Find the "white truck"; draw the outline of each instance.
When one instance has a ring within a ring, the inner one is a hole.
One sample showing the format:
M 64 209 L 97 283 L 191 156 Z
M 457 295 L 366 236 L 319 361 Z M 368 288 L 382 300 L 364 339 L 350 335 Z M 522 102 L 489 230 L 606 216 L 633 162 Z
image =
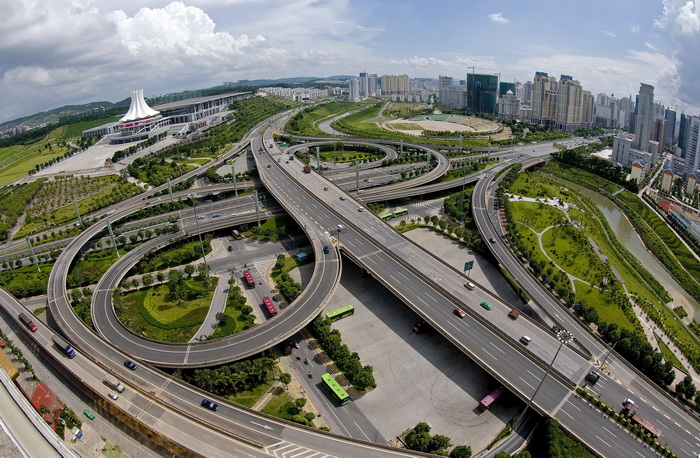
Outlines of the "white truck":
M 104 379 L 103 377 L 103 382 L 117 390 L 120 393 L 124 391 L 125 387 L 118 379 L 113 376 L 109 374 L 105 374 Z

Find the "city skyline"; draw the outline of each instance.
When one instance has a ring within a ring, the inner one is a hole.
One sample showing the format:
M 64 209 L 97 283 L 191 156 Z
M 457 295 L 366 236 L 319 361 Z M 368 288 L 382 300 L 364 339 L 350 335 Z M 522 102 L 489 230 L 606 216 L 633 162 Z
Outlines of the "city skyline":
M 579 5 L 522 4 L 515 2 L 470 5 L 450 0 L 430 9 L 415 1 L 305 0 L 278 2 L 270 0 L 198 0 L 179 2 L 149 0 L 137 8 L 110 0 L 57 0 L 40 6 L 24 0 L 7 5 L 8 17 L 0 28 L 0 122 L 68 104 L 123 100 L 133 89 L 144 89 L 146 96 L 210 87 L 231 80 L 304 76 L 322 77 L 363 72 L 435 78 L 442 74 L 465 80 L 467 73 L 500 73 L 504 82 L 533 80 L 536 71 L 571 75 L 591 92 L 635 97 L 641 82 L 655 86 L 655 100 L 691 114 L 700 113 L 700 93 L 696 90 L 700 77 L 700 59 L 692 50 L 700 35 L 699 9 L 684 0 L 659 0 L 603 2 L 598 0 Z

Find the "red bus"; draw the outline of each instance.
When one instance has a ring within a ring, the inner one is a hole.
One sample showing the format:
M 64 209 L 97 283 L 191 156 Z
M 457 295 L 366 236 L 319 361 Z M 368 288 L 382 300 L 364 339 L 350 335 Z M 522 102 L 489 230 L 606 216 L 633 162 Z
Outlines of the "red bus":
M 246 283 L 249 288 L 255 288 L 255 281 L 252 276 L 252 275 L 249 270 L 244 270 L 243 274 Z
M 499 386 L 490 393 L 484 398 L 480 402 L 478 407 L 482 412 L 488 409 L 492 403 L 494 403 L 501 395 L 505 390 L 504 386 Z
M 270 318 L 275 316 L 277 313 L 277 311 L 272 302 L 268 296 L 265 296 L 261 299 L 263 300 L 263 304 L 267 310 L 268 314 Z

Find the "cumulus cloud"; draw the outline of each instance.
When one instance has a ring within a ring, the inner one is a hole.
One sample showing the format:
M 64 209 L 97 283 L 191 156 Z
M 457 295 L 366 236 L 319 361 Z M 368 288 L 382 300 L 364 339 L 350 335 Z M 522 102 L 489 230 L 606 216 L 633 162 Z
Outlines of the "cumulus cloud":
M 367 52 L 359 43 L 370 39 L 382 30 L 359 25 L 348 11 L 348 0 L 287 0 L 281 3 L 277 0 L 223 0 L 192 0 L 193 4 L 212 8 L 211 14 L 198 7 L 175 1 L 168 4 L 139 8 L 127 3 L 110 0 L 53 0 L 49 3 L 30 0 L 14 0 L 4 7 L 3 24 L 0 28 L 0 121 L 62 105 L 100 100 L 118 101 L 129 96 L 129 90 L 144 88 L 146 96 L 214 85 L 226 81 L 257 76 L 288 75 L 290 70 L 311 76 L 319 66 L 338 67 Z M 215 21 L 214 16 L 229 20 L 222 27 Z M 274 15 L 260 13 L 274 10 Z
M 634 25 L 630 26 L 630 31 L 634 34 L 638 34 L 640 31 L 640 26 L 638 25 Z
M 410 58 L 397 59 L 388 61 L 392 65 L 412 67 L 419 67 L 423 68 L 428 67 L 443 66 L 447 66 L 451 64 L 446 61 L 433 57 L 420 57 L 414 56 Z
M 663 53 L 646 51 L 630 51 L 627 55 L 613 58 L 583 55 L 558 54 L 547 57 L 536 57 L 517 61 L 511 69 L 504 70 L 519 74 L 525 73 L 527 78 L 531 79 L 535 71 L 543 71 L 556 76 L 576 68 L 576 72 L 570 72 L 574 79 L 579 80 L 584 90 L 588 90 L 595 94 L 599 92 L 614 94 L 619 97 L 636 95 L 639 90 L 639 81 L 655 86 L 655 99 L 668 102 L 674 100 L 675 89 L 673 79 L 676 72 L 673 60 Z
M 497 13 L 492 13 L 488 15 L 488 17 L 491 21 L 501 23 L 510 23 L 509 19 L 506 18 L 501 15 L 503 14 L 499 12 Z
M 664 0 L 664 6 L 662 15 L 656 22 L 656 26 L 668 32 L 679 47 L 673 56 L 678 75 L 677 82 L 678 98 L 683 102 L 696 108 L 700 106 L 700 94 L 697 89 L 700 85 L 700 56 L 697 52 L 697 45 L 700 41 L 700 2 L 696 0 Z

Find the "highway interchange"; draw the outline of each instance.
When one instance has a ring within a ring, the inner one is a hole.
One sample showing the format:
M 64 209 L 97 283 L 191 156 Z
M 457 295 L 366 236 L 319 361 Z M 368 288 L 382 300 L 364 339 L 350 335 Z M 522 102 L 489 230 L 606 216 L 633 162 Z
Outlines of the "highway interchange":
M 335 456 L 352 456 L 352 447 L 368 447 L 358 442 L 340 441 L 264 417 L 246 409 L 226 405 L 215 414 L 196 407 L 204 394 L 145 368 L 136 372 L 125 371 L 121 363 L 128 354 L 164 367 L 199 367 L 249 356 L 284 340 L 311 321 L 332 294 L 340 273 L 340 254 L 337 249 L 323 256 L 321 248 L 337 237 L 340 249 L 349 259 L 363 267 L 450 341 L 524 400 L 530 399 L 560 345 L 551 332 L 526 317 L 514 321 L 506 316 L 512 306 L 483 290 L 469 291 L 463 287 L 464 277 L 413 244 L 369 212 L 357 212 L 363 201 L 384 200 L 425 192 L 408 190 L 409 186 L 378 188 L 350 196 L 315 173 L 303 174 L 299 161 L 281 161 L 289 154 L 272 145 L 272 132 L 285 124 L 284 116 L 271 125 L 263 124 L 248 136 L 262 183 L 280 205 L 305 229 L 317 258 L 313 279 L 298 300 L 276 319 L 230 338 L 181 346 L 151 342 L 145 343 L 109 317 L 108 296 L 140 255 L 153 246 L 167 244 L 174 235 L 151 240 L 114 265 L 100 281 L 93 299 L 93 314 L 100 336 L 86 330 L 68 303 L 65 287 L 68 268 L 79 249 L 104 230 L 105 221 L 115 222 L 142 208 L 142 196 L 123 202 L 119 209 L 75 238 L 57 260 L 49 281 L 49 306 L 58 326 L 83 354 L 119 376 L 134 388 L 131 404 L 119 407 L 134 417 L 134 407 L 156 401 L 162 409 L 173 409 L 173 423 L 179 412 L 187 412 L 188 425 L 214 426 L 247 438 L 253 445 L 244 449 L 260 451 L 279 443 L 280 439 Z M 522 268 L 500 241 L 500 228 L 493 203 L 494 187 L 490 183 L 499 165 L 472 178 L 478 181 L 474 194 L 474 213 L 482 236 L 499 240 L 490 247 L 498 259 L 554 321 L 573 333 L 585 353 L 575 346 L 563 346 L 532 407 L 559 420 L 562 425 L 603 456 L 653 456 L 650 449 L 592 409 L 572 391 L 595 364 L 587 352 L 599 358 L 608 350 L 605 345 L 587 333 L 575 319 L 559 308 Z M 626 397 L 632 397 L 645 407 L 644 416 L 663 427 L 662 440 L 682 455 L 692 455 L 700 446 L 697 420 L 674 406 L 673 401 L 621 360 L 611 356 L 616 378 L 602 377 L 596 388 L 607 403 L 614 406 Z M 199 229 L 206 231 L 231 226 L 232 220 L 207 220 Z M 377 448 L 370 452 L 363 448 L 362 456 L 391 456 L 398 452 Z M 183 216 L 181 230 L 193 234 L 193 217 Z M 72 368 L 76 361 L 63 361 L 71 371 L 89 370 L 85 363 Z M 446 160 L 436 151 L 438 173 L 444 173 Z M 467 316 L 461 321 L 452 312 L 456 306 L 466 310 Z M 486 299 L 495 307 L 488 312 L 477 304 Z M 518 340 L 526 333 L 533 341 L 525 348 Z M 17 313 L 20 306 L 9 297 L 3 299 Z M 182 446 L 199 451 L 200 444 L 193 443 Z M 100 368 L 94 368 L 93 378 L 100 379 Z M 79 380 L 90 381 L 88 374 L 81 374 Z M 232 440 L 221 431 L 221 441 Z M 426 184 L 436 178 L 428 176 L 422 184 Z M 115 348 L 112 338 L 121 335 Z M 521 156 L 516 147 L 511 157 Z M 50 350 L 49 336 L 44 343 Z M 218 418 L 234 423 L 222 424 Z

